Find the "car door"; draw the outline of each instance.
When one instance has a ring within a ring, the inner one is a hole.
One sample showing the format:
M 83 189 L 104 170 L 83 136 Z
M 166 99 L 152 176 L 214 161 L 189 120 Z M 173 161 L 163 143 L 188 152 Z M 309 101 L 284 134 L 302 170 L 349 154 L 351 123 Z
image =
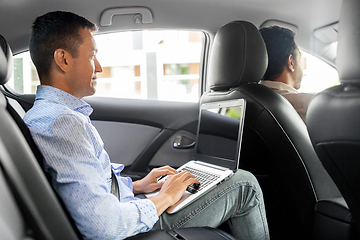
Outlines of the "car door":
M 198 118 L 198 103 L 171 102 L 167 101 L 110 98 L 94 97 L 90 97 L 85 100 L 92 106 L 94 110 L 91 116 L 92 122 L 99 132 L 105 144 L 105 148 L 109 155 L 112 162 L 126 165 L 125 173 L 135 178 L 142 177 L 150 168 L 166 165 L 177 167 L 191 159 L 194 153 L 194 147 Z
M 94 97 L 85 98 L 94 109 L 91 119 L 101 136 L 112 161 L 126 165 L 124 172 L 134 178 L 140 177 L 147 173 L 151 168 L 166 165 L 177 167 L 193 158 L 198 115 L 199 88 L 201 84 L 200 75 L 203 52 L 204 34 L 198 31 L 172 30 L 145 30 L 141 31 L 128 31 L 106 34 L 100 34 L 95 37 L 99 51 L 97 56 L 104 71 L 98 75 L 98 90 Z

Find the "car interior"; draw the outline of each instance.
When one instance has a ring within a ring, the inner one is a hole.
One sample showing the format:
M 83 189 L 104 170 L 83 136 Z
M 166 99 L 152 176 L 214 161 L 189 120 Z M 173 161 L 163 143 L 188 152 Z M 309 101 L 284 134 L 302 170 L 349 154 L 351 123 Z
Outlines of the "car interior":
M 254 174 L 262 187 L 271 239 L 359 239 L 360 224 L 358 160 L 359 133 L 356 124 L 360 117 L 358 104 L 359 92 L 360 21 L 359 16 L 360 4 L 359 0 L 335 0 L 330 4 L 325 0 L 285 1 L 280 0 L 230 1 L 203 0 L 155 1 L 134 0 L 73 1 L 14 0 L 0 2 L 0 16 L 2 24 L 0 28 L 0 119 L 0 187 L 2 193 L 0 199 L 0 239 L 82 239 L 81 235 L 59 197 L 51 186 L 48 175 L 42 170 L 43 158 L 22 118 L 34 103 L 36 85 L 27 88 L 32 91 L 26 92 L 26 85 L 18 85 L 19 71 L 28 80 L 37 72 L 24 70 L 23 60 L 19 61 L 17 57 L 27 51 L 32 23 L 36 17 L 50 11 L 71 11 L 86 17 L 99 26 L 98 36 L 108 39 L 113 38 L 121 44 L 121 39 L 109 34 L 130 31 L 145 31 L 150 35 L 159 30 L 194 30 L 203 32 L 200 59 L 197 69 L 198 82 L 196 101 L 179 101 L 173 85 L 165 90 L 172 98 L 165 100 L 149 97 L 144 99 L 98 96 L 91 96 L 83 98 L 95 109 L 90 117 L 101 136 L 112 161 L 126 165 L 123 174 L 137 180 L 146 175 L 152 168 L 167 165 L 176 168 L 193 158 L 200 104 L 235 99 L 245 99 L 247 103 L 240 157 L 240 167 Z M 275 91 L 259 83 L 268 65 L 267 49 L 258 29 L 276 24 L 294 30 L 297 45 L 304 51 L 317 57 L 339 73 L 339 83 L 316 94 L 309 106 L 305 123 L 287 100 Z M 204 227 L 142 233 L 128 239 L 236 239 L 227 232 L 226 225 L 215 228 Z M 140 65 L 137 77 L 145 75 L 148 96 L 153 96 L 151 82 L 155 81 L 158 85 L 154 92 L 160 92 L 161 80 L 153 79 L 154 73 Z M 163 56 L 151 48 L 144 58 L 159 61 Z M 164 64 L 157 73 L 169 71 L 168 66 Z M 155 39 L 159 47 L 168 40 Z M 128 84 L 119 80 L 116 86 L 121 87 Z M 130 44 L 138 47 L 135 37 Z M 108 71 L 118 71 L 120 67 L 114 67 Z M 227 150 L 219 147 L 218 152 Z M 153 67 L 146 63 L 149 70 Z M 126 50 L 122 50 L 128 59 Z

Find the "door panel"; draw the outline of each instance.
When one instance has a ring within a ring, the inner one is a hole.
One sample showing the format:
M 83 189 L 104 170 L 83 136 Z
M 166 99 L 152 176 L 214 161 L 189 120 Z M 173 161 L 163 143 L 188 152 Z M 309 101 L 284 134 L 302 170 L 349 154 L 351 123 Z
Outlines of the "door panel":
M 165 141 L 164 143 L 156 153 L 152 159 L 150 163 L 150 167 L 155 167 L 162 166 L 167 164 L 174 167 L 178 167 L 182 165 L 186 162 L 193 158 L 195 149 L 194 146 L 187 148 L 174 148 L 174 143 L 178 137 L 186 137 L 191 140 L 195 142 L 196 138 L 196 134 L 188 131 L 183 130 L 179 130 L 173 134 L 170 138 Z
M 92 106 L 94 110 L 91 116 L 94 125 L 98 130 L 105 144 L 105 148 L 113 162 L 125 164 L 126 168 L 123 172 L 135 178 L 143 176 L 153 167 L 168 165 L 176 167 L 191 159 L 194 153 L 194 147 L 181 149 L 173 148 L 173 142 L 180 138 L 184 138 L 188 141 L 194 141 L 197 127 L 198 115 L 198 103 L 189 103 L 151 100 L 124 99 L 112 98 L 88 97 L 84 99 Z
M 92 122 L 100 134 L 105 146 L 105 148 L 109 155 L 112 162 L 117 163 L 121 163 L 127 166 L 131 165 L 135 160 L 138 156 L 140 152 L 148 146 L 155 137 L 160 133 L 161 129 L 156 127 L 148 126 L 140 124 L 124 123 L 104 121 L 100 121 L 94 120 Z

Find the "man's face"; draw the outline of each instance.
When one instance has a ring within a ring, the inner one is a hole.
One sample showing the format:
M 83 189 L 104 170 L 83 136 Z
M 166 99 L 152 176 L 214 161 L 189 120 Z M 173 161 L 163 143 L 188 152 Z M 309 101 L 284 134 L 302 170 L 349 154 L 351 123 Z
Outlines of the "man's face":
M 96 43 L 90 31 L 81 29 L 80 33 L 83 39 L 83 43 L 80 47 L 79 45 L 77 58 L 73 58 L 73 63 L 71 71 L 69 73 L 68 84 L 69 88 L 71 94 L 79 98 L 83 98 L 83 97 L 92 95 L 96 92 L 97 76 L 97 72 L 102 72 L 102 68 L 96 57 L 97 52 Z
M 296 45 L 296 48 L 294 52 L 294 57 L 296 65 L 294 78 L 295 82 L 295 86 L 294 87 L 295 89 L 299 89 L 301 85 L 301 83 L 303 76 L 303 69 L 301 59 L 301 52 L 300 52 L 298 47 Z

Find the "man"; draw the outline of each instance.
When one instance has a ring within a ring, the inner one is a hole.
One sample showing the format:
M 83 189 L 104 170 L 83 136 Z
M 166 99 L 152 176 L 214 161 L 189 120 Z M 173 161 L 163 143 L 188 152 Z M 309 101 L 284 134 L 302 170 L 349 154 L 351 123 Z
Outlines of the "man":
M 263 80 L 259 83 L 273 89 L 285 97 L 293 106 L 305 123 L 305 117 L 307 108 L 314 94 L 304 93 L 300 93 L 297 91 L 300 87 L 303 76 L 303 71 L 301 63 L 301 54 L 298 47 L 295 42 L 294 37 L 294 33 L 289 29 L 276 26 L 270 26 L 272 27 L 259 29 L 266 45 L 268 54 L 268 67 L 266 72 L 263 77 Z
M 92 34 L 97 30 L 95 25 L 84 18 L 70 12 L 51 12 L 37 18 L 33 24 L 30 42 L 30 53 L 39 75 L 41 84 L 38 88 L 34 105 L 27 113 L 24 119 L 37 145 L 44 156 L 44 168 L 51 176 L 52 185 L 62 199 L 80 231 L 85 239 L 120 239 L 153 229 L 163 229 L 202 226 L 217 227 L 227 220 L 232 234 L 241 239 L 269 239 L 267 224 L 262 194 L 261 190 L 254 176 L 247 172 L 240 170 L 218 188 L 177 213 L 170 215 L 164 211 L 179 200 L 188 186 L 193 183 L 199 183 L 191 174 L 185 171 L 180 173 L 168 166 L 152 170 L 145 178 L 134 182 L 129 178 L 119 176 L 124 166 L 112 164 L 104 148 L 102 140 L 89 119 L 92 109 L 82 98 L 94 94 L 96 89 L 97 73 L 101 72 L 102 68 L 96 57 L 97 48 Z M 120 201 L 111 192 L 111 171 L 114 171 L 119 186 Z M 146 199 L 138 198 L 136 194 L 152 192 L 157 189 L 161 189 L 157 196 Z M 158 183 L 157 178 L 165 175 L 169 176 L 164 183 Z

